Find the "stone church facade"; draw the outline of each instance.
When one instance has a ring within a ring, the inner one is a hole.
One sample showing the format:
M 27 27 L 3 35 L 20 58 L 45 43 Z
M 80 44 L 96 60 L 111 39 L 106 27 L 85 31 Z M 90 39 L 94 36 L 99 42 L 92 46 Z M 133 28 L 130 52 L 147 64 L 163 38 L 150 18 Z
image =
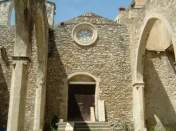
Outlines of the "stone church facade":
M 122 131 L 128 128 L 137 131 L 144 131 L 154 129 L 158 131 L 162 131 L 167 130 L 176 131 L 176 69 L 175 65 L 176 49 L 176 0 L 135 0 L 130 4 L 128 9 L 120 8 L 118 17 L 114 21 L 92 13 L 86 13 L 82 15 L 54 25 L 55 6 L 54 2 L 46 1 L 46 6 L 49 29 L 48 48 L 46 52 L 48 56 L 46 82 L 46 89 L 40 90 L 37 88 L 42 78 L 40 80 L 40 72 L 38 73 L 37 67 L 41 62 L 37 60 L 38 54 L 37 46 L 35 39 L 32 40 L 31 55 L 29 58 L 22 56 L 22 60 L 27 59 L 28 63 L 23 66 L 24 73 L 16 71 L 18 75 L 15 78 L 13 73 L 15 69 L 14 59 L 19 59 L 18 55 L 24 53 L 20 46 L 14 46 L 16 38 L 15 32 L 16 28 L 10 25 L 11 13 L 14 7 L 13 2 L 9 0 L 1 0 L 0 3 L 0 130 L 17 131 L 48 131 L 55 127 L 59 131 L 70 130 L 97 130 L 108 131 L 117 130 Z M 24 87 L 21 93 L 14 88 L 14 81 L 21 77 L 24 79 L 15 86 Z M 12 129 L 16 125 L 20 127 Z M 26 80 L 26 85 L 22 82 Z M 14 50 L 17 50 L 17 55 Z

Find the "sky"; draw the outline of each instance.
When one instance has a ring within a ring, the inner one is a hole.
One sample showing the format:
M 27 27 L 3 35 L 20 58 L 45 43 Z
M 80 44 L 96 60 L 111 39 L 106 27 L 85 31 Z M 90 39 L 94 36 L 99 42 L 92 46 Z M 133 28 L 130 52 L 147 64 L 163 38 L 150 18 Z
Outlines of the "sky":
M 58 23 L 72 18 L 78 16 L 87 12 L 92 12 L 110 19 L 115 19 L 118 14 L 118 11 L 119 7 L 128 7 L 131 1 L 132 0 L 55 0 L 56 4 L 56 10 L 55 23 Z

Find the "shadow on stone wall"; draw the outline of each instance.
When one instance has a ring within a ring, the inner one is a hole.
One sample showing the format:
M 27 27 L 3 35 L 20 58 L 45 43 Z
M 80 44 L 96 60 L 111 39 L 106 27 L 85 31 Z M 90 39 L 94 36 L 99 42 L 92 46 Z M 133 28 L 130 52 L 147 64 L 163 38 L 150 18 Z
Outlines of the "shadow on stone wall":
M 57 47 L 55 41 L 54 31 L 50 30 L 49 36 L 50 35 L 49 47 L 48 62 L 47 77 L 47 81 L 46 100 L 46 105 L 45 120 L 46 124 L 45 125 L 45 129 L 47 130 L 50 128 L 52 119 L 55 117 L 65 119 L 66 116 L 63 116 L 67 113 L 64 114 L 61 114 L 61 112 L 66 112 L 66 105 L 64 105 L 65 102 L 64 98 L 66 98 L 66 94 L 68 89 L 65 89 L 66 86 L 65 85 L 67 80 L 67 76 L 62 62 L 60 58 L 59 51 L 58 53 Z
M 2 67 L 0 64 L 0 131 L 2 128 L 6 128 L 7 126 L 8 113 L 9 101 L 9 92 L 7 84 L 3 73 Z
M 172 51 L 167 51 L 166 54 L 170 63 L 170 66 L 171 64 L 173 71 L 174 69 L 175 75 L 176 73 L 176 68 L 175 63 L 176 65 L 175 60 L 174 50 L 172 48 Z
M 145 58 L 145 65 L 144 72 L 145 90 L 145 94 L 146 114 L 146 120 L 147 128 L 149 128 L 157 126 L 161 124 L 162 123 L 163 124 L 165 128 L 170 128 L 168 129 L 176 130 L 176 113 L 174 109 L 173 105 L 170 100 L 171 99 L 173 99 L 170 92 L 166 91 L 166 87 L 164 85 L 175 87 L 169 83 L 168 78 L 165 82 L 158 74 L 158 72 L 156 68 L 161 69 L 161 68 L 164 70 L 160 70 L 158 71 L 168 70 L 162 67 L 156 67 L 151 59 L 151 57 L 153 58 L 162 57 L 161 55 L 159 56 L 155 56 L 152 54 L 148 52 Z M 160 64 L 162 63 L 157 63 L 158 65 L 156 66 L 164 66 Z M 168 75 L 163 73 L 162 75 Z

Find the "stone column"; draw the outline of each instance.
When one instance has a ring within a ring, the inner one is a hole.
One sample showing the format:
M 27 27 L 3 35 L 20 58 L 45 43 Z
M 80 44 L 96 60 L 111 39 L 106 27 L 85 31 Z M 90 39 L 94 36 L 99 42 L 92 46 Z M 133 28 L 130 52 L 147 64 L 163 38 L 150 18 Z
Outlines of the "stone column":
M 146 131 L 145 124 L 145 113 L 144 108 L 145 110 L 144 104 L 145 106 L 144 101 L 144 83 L 135 83 L 133 86 L 133 109 L 134 125 L 135 131 Z
M 32 41 L 31 40 L 32 28 L 30 9 L 27 5 L 28 5 L 28 1 L 20 0 L 13 0 L 14 4 L 16 13 L 16 39 L 14 46 L 13 65 L 10 93 L 10 100 L 9 109 L 8 120 L 7 131 L 24 131 L 24 121 L 25 113 L 24 113 L 26 93 L 27 83 L 27 75 L 28 75 L 27 71 L 28 65 L 27 65 L 31 55 L 31 45 Z
M 34 131 L 42 131 L 44 126 L 44 122 L 45 106 L 46 88 L 46 84 L 47 68 L 48 50 L 48 25 L 46 12 L 45 1 L 37 0 L 34 4 L 34 13 L 33 18 L 34 16 L 35 32 L 36 41 L 38 53 L 38 62 L 37 81 L 36 86 L 37 84 L 36 93 L 35 103 L 34 122 Z
M 10 95 L 10 103 L 9 108 L 8 121 L 8 125 L 7 130 L 10 131 L 21 131 L 23 130 L 24 120 L 24 107 L 26 89 L 27 73 L 27 66 L 28 60 L 26 60 L 18 58 L 20 60 L 14 60 L 12 74 L 11 86 Z
M 44 79 L 45 77 L 42 73 L 39 79 L 38 77 L 37 84 L 37 86 L 35 100 L 35 105 L 34 120 L 34 131 L 43 131 L 44 122 L 45 106 L 46 89 L 45 85 L 46 87 L 45 83 L 47 82 L 43 81 L 46 79 Z

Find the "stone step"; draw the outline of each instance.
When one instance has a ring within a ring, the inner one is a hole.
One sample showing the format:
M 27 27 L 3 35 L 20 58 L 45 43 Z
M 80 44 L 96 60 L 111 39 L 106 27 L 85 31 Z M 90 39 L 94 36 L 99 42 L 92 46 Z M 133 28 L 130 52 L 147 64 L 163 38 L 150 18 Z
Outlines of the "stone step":
M 80 128 L 78 129 L 73 130 L 75 131 L 112 131 L 112 129 L 110 128 Z
M 110 127 L 110 124 L 107 122 L 85 122 L 87 123 L 81 122 L 77 122 L 74 124 L 76 128 L 78 126 L 79 127 L 83 127 L 81 126 L 85 127 L 83 126 L 90 127 L 102 126 L 105 127 Z
M 113 127 L 107 122 L 74 122 L 74 131 L 113 131 Z M 63 123 L 59 123 L 58 126 L 58 131 L 65 131 L 65 130 L 67 123 L 65 122 Z M 115 131 L 122 131 L 121 129 L 117 129 L 116 127 Z

